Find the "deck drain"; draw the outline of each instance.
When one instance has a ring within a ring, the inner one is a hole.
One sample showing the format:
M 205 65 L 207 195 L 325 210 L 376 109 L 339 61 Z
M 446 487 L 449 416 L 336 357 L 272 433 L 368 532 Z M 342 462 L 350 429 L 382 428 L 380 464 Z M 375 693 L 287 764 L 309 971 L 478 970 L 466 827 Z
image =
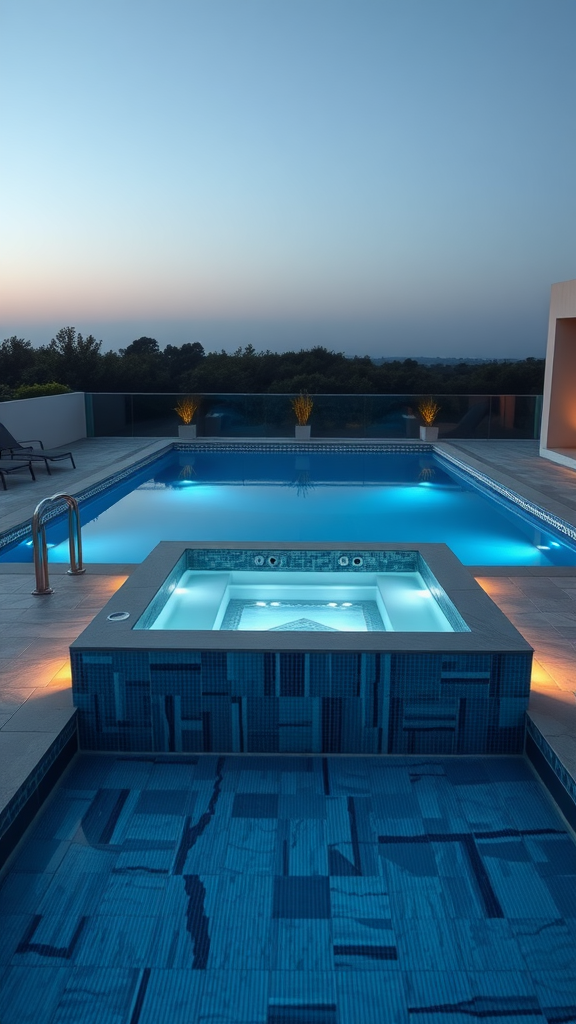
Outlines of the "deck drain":
M 113 612 L 107 616 L 108 621 L 116 622 L 125 620 L 130 617 L 130 613 L 125 611 L 119 612 Z

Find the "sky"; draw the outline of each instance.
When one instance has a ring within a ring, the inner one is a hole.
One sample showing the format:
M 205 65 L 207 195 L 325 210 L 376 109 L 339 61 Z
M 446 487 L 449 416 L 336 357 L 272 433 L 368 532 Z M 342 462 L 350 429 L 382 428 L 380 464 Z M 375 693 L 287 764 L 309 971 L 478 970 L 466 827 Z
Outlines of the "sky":
M 62 325 L 103 340 L 103 350 L 122 348 L 141 335 L 156 337 L 161 346 L 199 341 L 210 351 L 253 344 L 258 351 L 323 346 L 349 354 L 505 357 L 544 356 L 551 283 L 576 277 L 576 2 L 569 0 L 2 0 L 0 83 L 0 339 L 15 335 L 46 345 Z

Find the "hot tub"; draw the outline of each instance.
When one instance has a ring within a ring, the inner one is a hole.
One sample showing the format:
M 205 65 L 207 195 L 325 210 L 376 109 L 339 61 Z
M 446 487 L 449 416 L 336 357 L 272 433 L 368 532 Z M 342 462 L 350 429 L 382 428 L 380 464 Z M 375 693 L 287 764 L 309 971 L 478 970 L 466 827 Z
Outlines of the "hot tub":
M 443 754 L 521 753 L 530 683 L 532 649 L 445 545 L 275 545 L 163 542 L 136 570 L 71 647 L 73 694 L 79 714 L 80 745 L 86 749 L 167 752 Z
M 391 631 L 425 632 L 429 631 L 452 632 L 455 628 L 442 610 L 435 595 L 419 571 L 403 572 L 354 572 L 276 571 L 270 568 L 266 573 L 247 570 L 227 572 L 187 569 L 175 584 L 163 608 L 150 624 L 146 612 L 134 627 L 156 630 L 201 630 L 284 631 L 302 632 L 317 631 L 348 632 Z M 449 599 L 443 594 L 444 605 Z

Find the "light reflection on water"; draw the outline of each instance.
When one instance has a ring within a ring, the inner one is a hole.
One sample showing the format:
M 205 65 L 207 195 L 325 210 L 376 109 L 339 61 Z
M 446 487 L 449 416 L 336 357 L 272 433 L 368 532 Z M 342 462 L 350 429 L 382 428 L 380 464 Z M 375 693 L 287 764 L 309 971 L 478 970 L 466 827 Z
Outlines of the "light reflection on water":
M 117 502 L 106 510 L 111 494 L 103 495 L 81 510 L 84 562 L 140 562 L 160 540 L 235 541 L 430 542 L 445 542 L 466 565 L 576 565 L 576 549 L 558 542 L 551 533 L 474 489 L 465 489 L 460 476 L 452 475 L 447 465 L 420 454 L 402 456 L 365 453 L 262 455 L 234 453 L 192 455 L 177 453 L 140 474 L 139 487 L 129 493 L 130 482 L 122 484 Z M 65 525 L 48 526 L 48 540 L 56 545 L 49 555 L 52 562 L 69 560 Z M 31 561 L 31 551 L 23 545 L 5 559 Z

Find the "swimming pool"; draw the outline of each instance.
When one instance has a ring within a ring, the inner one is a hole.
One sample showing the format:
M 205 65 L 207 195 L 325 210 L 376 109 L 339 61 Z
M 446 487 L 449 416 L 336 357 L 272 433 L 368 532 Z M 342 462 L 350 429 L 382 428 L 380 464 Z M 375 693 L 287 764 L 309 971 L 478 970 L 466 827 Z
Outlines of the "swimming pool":
M 249 541 L 446 542 L 462 562 L 469 565 L 576 565 L 576 545 L 542 509 L 540 518 L 530 512 L 529 503 L 515 504 L 510 495 L 489 487 L 487 478 L 474 477 L 457 464 L 423 446 L 401 451 L 374 446 L 256 446 L 224 446 L 204 444 L 188 448 L 177 447 L 123 479 L 93 489 L 85 495 L 81 505 L 85 562 L 140 563 L 160 540 Z M 68 561 L 65 517 L 50 523 L 47 532 L 52 562 Z M 30 534 L 0 555 L 5 561 L 32 561 Z

